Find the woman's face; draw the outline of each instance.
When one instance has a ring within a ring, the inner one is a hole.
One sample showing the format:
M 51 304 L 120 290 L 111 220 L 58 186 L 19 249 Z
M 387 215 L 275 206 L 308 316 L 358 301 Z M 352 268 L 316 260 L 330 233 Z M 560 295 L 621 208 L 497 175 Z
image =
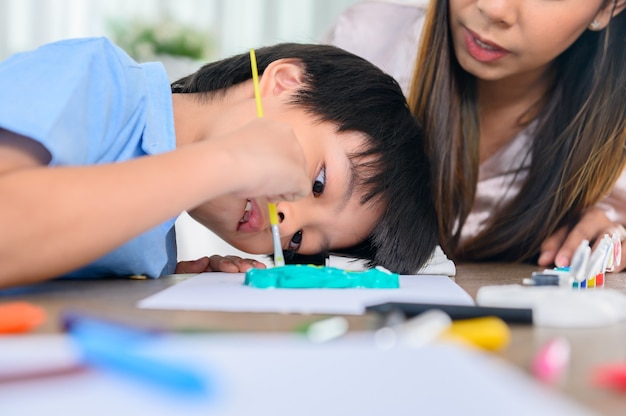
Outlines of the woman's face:
M 599 29 L 604 28 L 610 19 L 612 3 L 605 7 L 603 0 L 449 0 L 449 20 L 456 57 L 463 68 L 480 79 L 490 81 L 525 75 L 542 74 L 554 59 L 569 47 L 596 19 L 600 24 Z

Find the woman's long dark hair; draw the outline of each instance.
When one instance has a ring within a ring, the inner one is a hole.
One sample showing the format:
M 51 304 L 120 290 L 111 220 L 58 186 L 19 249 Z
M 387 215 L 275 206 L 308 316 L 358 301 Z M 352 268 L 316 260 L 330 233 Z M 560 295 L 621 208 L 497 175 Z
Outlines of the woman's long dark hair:
M 460 243 L 461 230 L 473 206 L 478 178 L 480 129 L 476 79 L 460 67 L 454 53 L 448 21 L 448 1 L 432 0 L 429 6 L 417 60 L 409 102 L 412 110 L 425 129 L 432 172 L 432 188 L 439 217 L 440 239 L 445 251 L 455 259 L 473 261 L 526 261 L 536 256 L 543 241 L 561 227 L 574 224 L 585 211 L 609 192 L 623 169 L 626 156 L 626 12 L 618 13 L 605 29 L 597 32 L 588 30 L 571 46 L 555 60 L 553 83 L 541 101 L 531 146 L 531 162 L 519 193 L 505 206 L 492 214 L 486 227 L 476 236 Z M 606 0 L 605 5 L 616 4 L 615 0 Z

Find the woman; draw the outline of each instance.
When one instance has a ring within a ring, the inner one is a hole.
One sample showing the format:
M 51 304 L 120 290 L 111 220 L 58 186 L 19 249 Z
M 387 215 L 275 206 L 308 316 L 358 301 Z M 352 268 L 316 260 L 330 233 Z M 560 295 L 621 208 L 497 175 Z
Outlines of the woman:
M 428 152 L 433 164 L 433 190 L 440 219 L 441 243 L 448 254 L 458 260 L 481 261 L 493 260 L 514 261 L 536 260 L 540 266 L 567 266 L 581 239 L 594 241 L 606 233 L 618 232 L 622 240 L 626 235 L 622 224 L 626 223 L 626 174 L 622 174 L 626 157 L 626 12 L 626 0 L 461 0 L 433 1 L 427 6 L 402 3 L 364 2 L 345 12 L 326 40 L 365 57 L 389 72 L 402 84 L 413 111 L 426 129 Z

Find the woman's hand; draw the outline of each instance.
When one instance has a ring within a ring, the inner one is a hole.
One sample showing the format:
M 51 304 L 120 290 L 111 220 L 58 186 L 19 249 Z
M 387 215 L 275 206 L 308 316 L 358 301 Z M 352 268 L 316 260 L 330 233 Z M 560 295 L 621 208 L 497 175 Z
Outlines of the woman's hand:
M 224 256 L 214 255 L 210 257 L 203 257 L 199 259 L 190 261 L 182 261 L 177 264 L 175 271 L 176 274 L 191 273 L 216 272 L 225 272 L 232 273 L 245 272 L 252 268 L 258 268 L 265 269 L 266 265 L 254 259 L 246 259 L 236 256 Z
M 573 255 L 575 251 L 583 239 L 588 240 L 595 247 L 604 234 L 611 235 L 616 232 L 622 243 L 622 257 L 620 265 L 615 267 L 614 272 L 618 272 L 626 269 L 626 253 L 624 250 L 624 241 L 626 238 L 626 230 L 622 224 L 615 223 L 608 219 L 605 213 L 596 207 L 587 211 L 576 225 L 570 229 L 564 226 L 544 241 L 542 245 L 538 265 L 544 267 L 548 267 L 552 265 L 559 267 L 569 266 Z

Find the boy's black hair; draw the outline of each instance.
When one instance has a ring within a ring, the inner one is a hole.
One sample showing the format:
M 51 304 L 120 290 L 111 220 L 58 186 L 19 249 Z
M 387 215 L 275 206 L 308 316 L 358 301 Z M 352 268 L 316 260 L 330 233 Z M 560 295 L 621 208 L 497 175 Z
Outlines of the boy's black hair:
M 394 79 L 366 60 L 334 46 L 286 43 L 255 50 L 259 73 L 262 74 L 269 64 L 279 59 L 290 58 L 300 60 L 304 67 L 304 81 L 302 89 L 295 94 L 292 103 L 310 113 L 321 122 L 333 122 L 339 132 L 354 131 L 364 133 L 365 146 L 359 153 L 350 156 L 356 166 L 360 182 L 358 186 L 363 195 L 361 202 L 382 201 L 387 203 L 386 211 L 366 241 L 356 246 L 338 251 L 368 259 L 371 266 L 379 265 L 398 273 L 415 273 L 430 257 L 438 241 L 438 224 L 430 190 L 430 170 L 424 149 L 423 130 L 411 114 L 400 88 Z M 249 54 L 245 53 L 205 65 L 196 72 L 173 83 L 172 93 L 208 93 L 206 97 L 252 78 Z

